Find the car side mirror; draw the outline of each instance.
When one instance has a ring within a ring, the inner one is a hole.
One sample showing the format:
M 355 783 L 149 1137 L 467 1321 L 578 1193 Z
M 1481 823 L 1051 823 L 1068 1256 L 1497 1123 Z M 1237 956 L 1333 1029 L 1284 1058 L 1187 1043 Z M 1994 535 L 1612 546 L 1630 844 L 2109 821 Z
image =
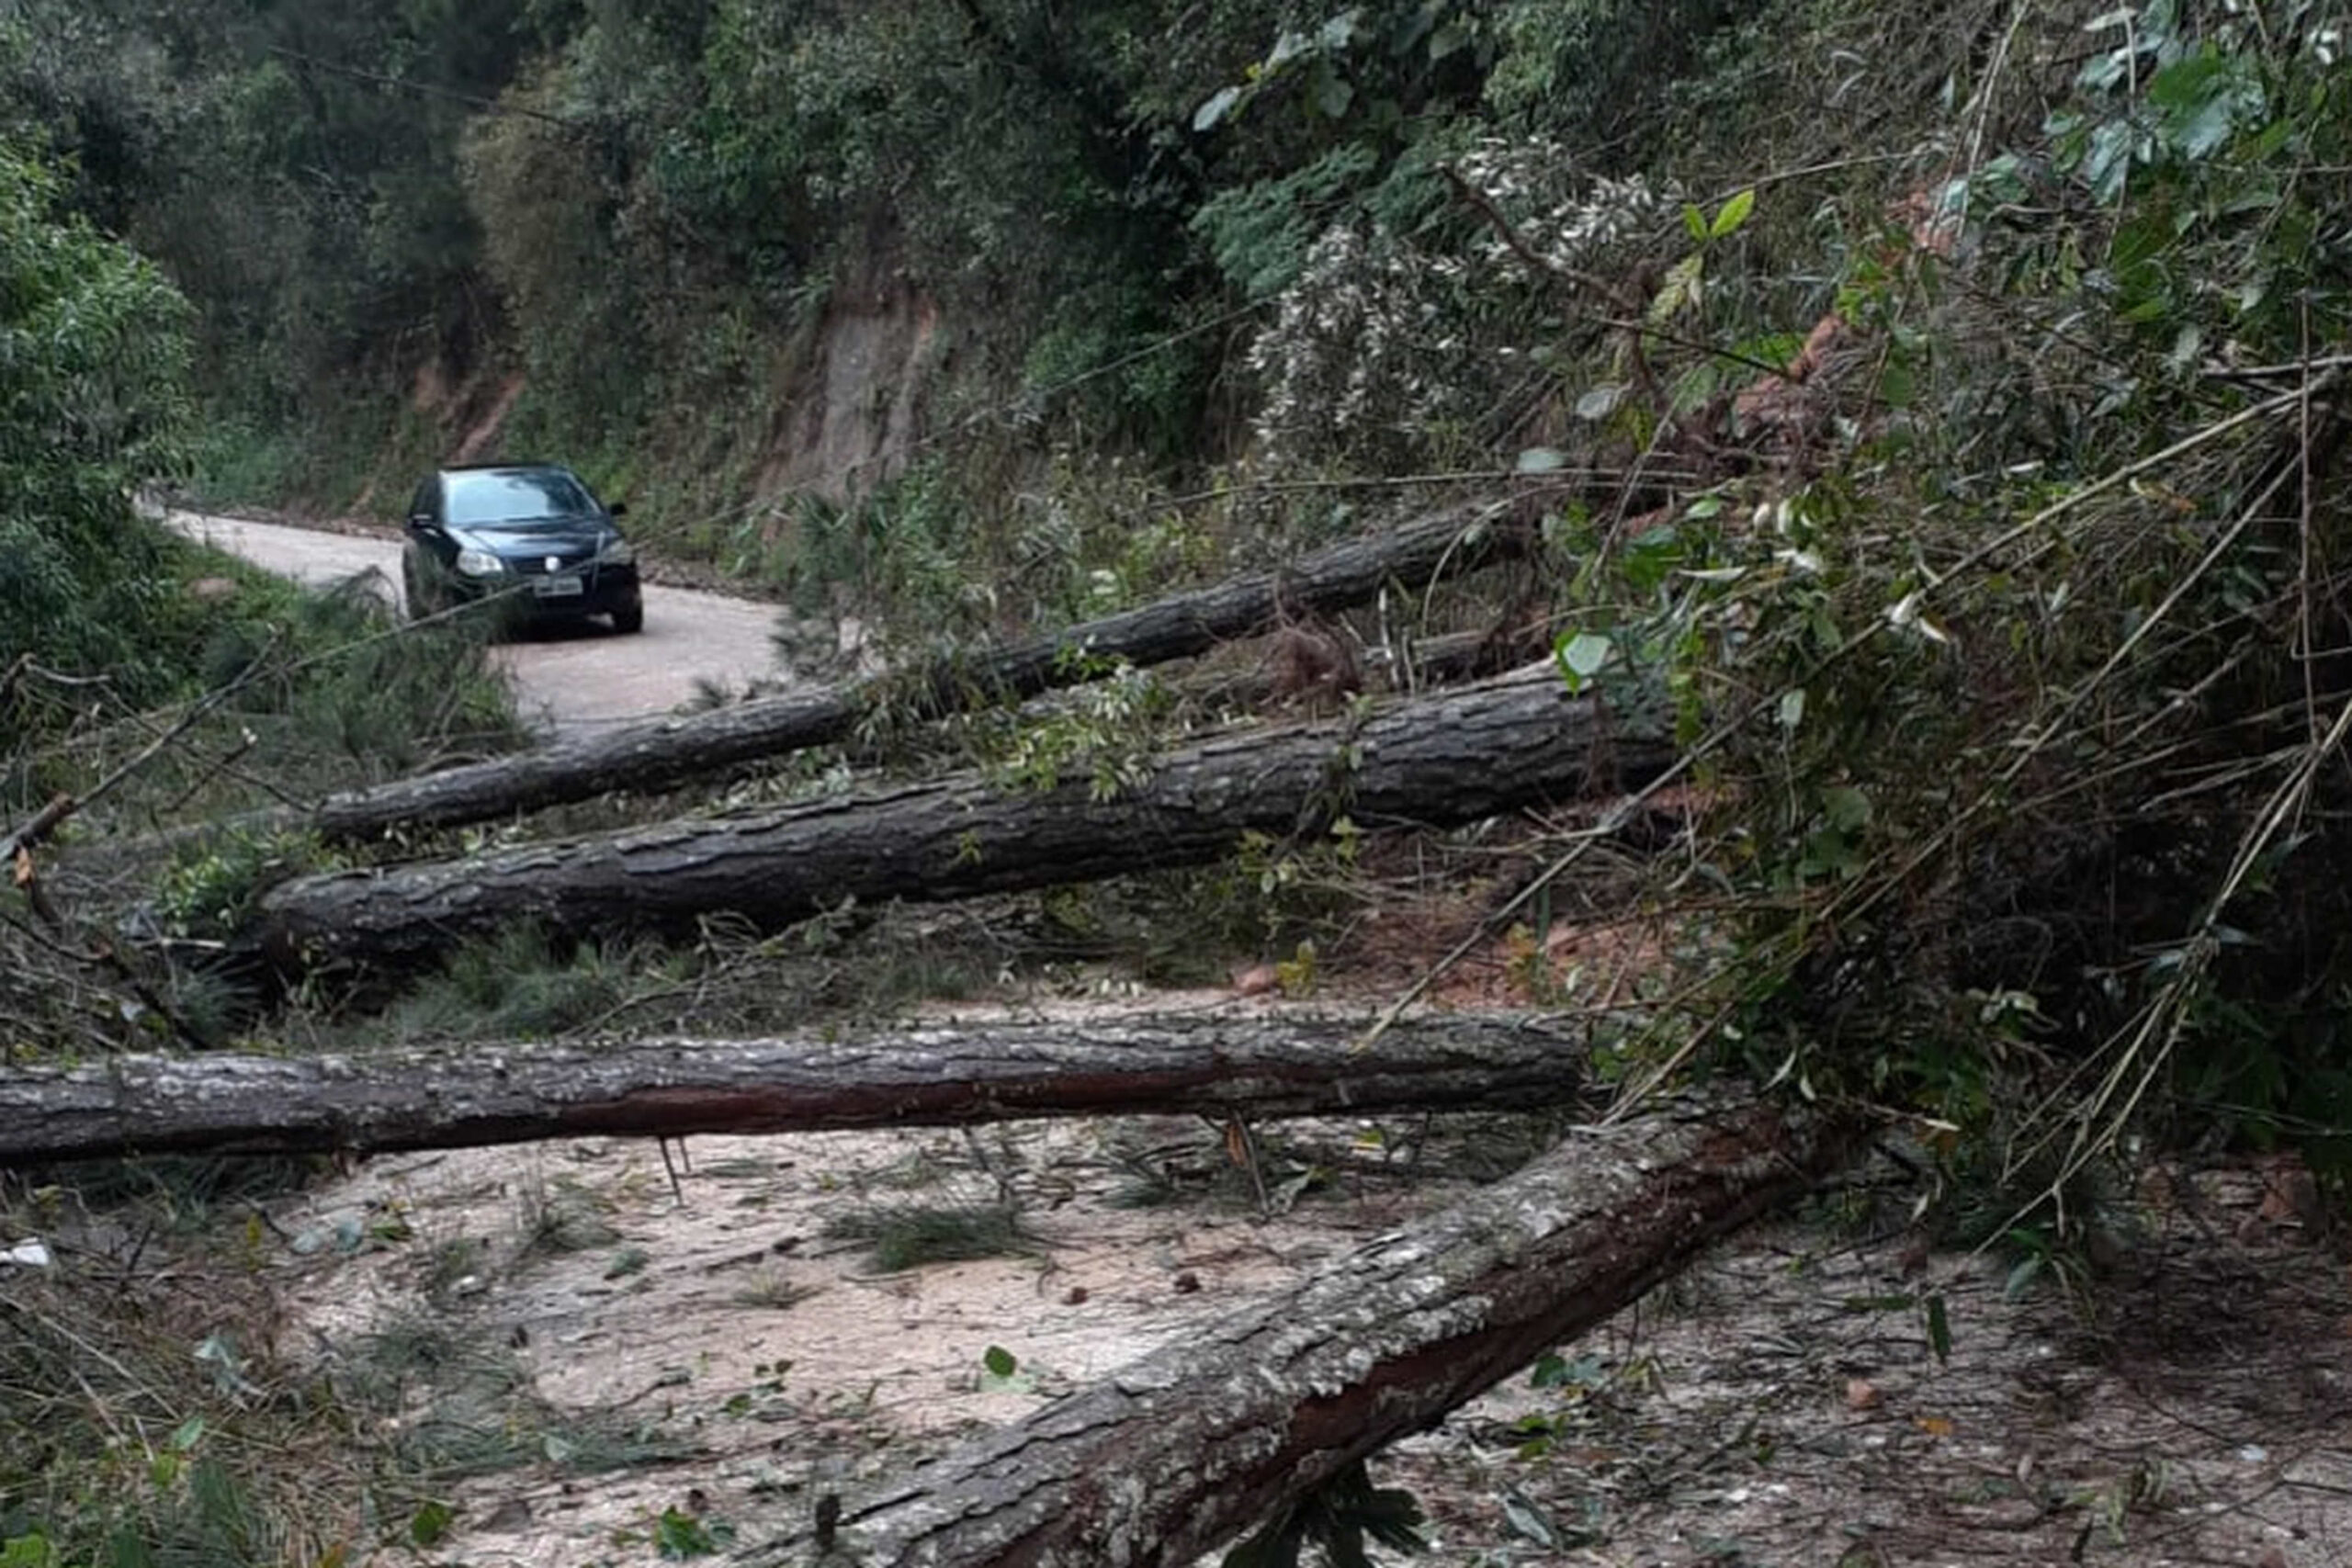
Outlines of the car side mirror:
M 613 517 L 616 518 L 626 515 L 628 510 L 628 503 L 624 502 L 614 502 L 607 508 L 608 513 Z
M 431 527 L 431 518 L 428 513 L 417 513 L 409 515 L 405 521 L 407 528 L 413 532 L 424 532 Z

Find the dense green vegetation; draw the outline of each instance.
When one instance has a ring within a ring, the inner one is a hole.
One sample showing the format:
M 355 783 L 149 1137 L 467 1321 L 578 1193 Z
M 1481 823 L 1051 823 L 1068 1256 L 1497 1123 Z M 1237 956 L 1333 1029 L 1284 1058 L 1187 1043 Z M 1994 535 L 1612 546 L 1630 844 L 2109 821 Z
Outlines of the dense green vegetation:
M 52 170 L 24 148 L 0 141 L 0 362 L 8 373 L 0 415 L 0 649 L 38 656 L 78 673 L 111 670 L 128 699 L 151 702 L 173 689 L 200 635 L 200 609 L 159 570 L 164 537 L 130 517 L 130 486 L 173 465 L 185 427 L 185 306 L 149 264 L 58 209 L 59 180 Z

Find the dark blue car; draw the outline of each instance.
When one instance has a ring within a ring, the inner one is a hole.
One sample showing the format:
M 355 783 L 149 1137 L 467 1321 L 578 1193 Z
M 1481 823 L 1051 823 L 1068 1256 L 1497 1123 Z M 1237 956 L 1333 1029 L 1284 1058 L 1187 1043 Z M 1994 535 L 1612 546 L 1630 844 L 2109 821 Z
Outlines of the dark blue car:
M 511 464 L 443 468 L 419 485 L 408 512 L 401 579 L 411 615 L 421 615 L 461 604 L 495 598 L 503 611 L 524 618 L 609 616 L 616 632 L 635 634 L 643 626 L 643 607 L 636 556 L 615 522 L 625 507 L 605 505 L 577 475 L 557 464 Z

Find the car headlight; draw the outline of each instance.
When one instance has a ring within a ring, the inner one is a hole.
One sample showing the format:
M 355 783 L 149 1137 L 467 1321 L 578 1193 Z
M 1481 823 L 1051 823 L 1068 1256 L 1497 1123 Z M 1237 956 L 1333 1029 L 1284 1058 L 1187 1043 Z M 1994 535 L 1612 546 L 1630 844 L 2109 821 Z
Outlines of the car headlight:
M 492 553 L 476 547 L 467 547 L 460 549 L 456 558 L 456 569 L 460 574 L 475 577 L 491 577 L 502 575 L 504 570 L 503 561 Z
M 606 541 L 598 559 L 604 564 L 614 566 L 630 566 L 636 563 L 636 552 L 632 545 L 623 538 L 616 536 Z

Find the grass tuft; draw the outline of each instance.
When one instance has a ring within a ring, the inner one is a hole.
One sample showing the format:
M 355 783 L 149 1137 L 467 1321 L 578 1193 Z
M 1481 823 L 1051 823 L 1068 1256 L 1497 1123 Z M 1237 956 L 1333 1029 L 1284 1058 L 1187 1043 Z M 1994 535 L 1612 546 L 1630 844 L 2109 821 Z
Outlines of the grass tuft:
M 1000 1204 L 914 1204 L 887 1207 L 838 1216 L 826 1222 L 824 1233 L 829 1238 L 864 1242 L 876 1267 L 888 1273 L 936 1263 L 969 1260 L 1027 1253 L 1035 1250 L 1036 1241 L 1023 1230 L 1014 1209 Z

